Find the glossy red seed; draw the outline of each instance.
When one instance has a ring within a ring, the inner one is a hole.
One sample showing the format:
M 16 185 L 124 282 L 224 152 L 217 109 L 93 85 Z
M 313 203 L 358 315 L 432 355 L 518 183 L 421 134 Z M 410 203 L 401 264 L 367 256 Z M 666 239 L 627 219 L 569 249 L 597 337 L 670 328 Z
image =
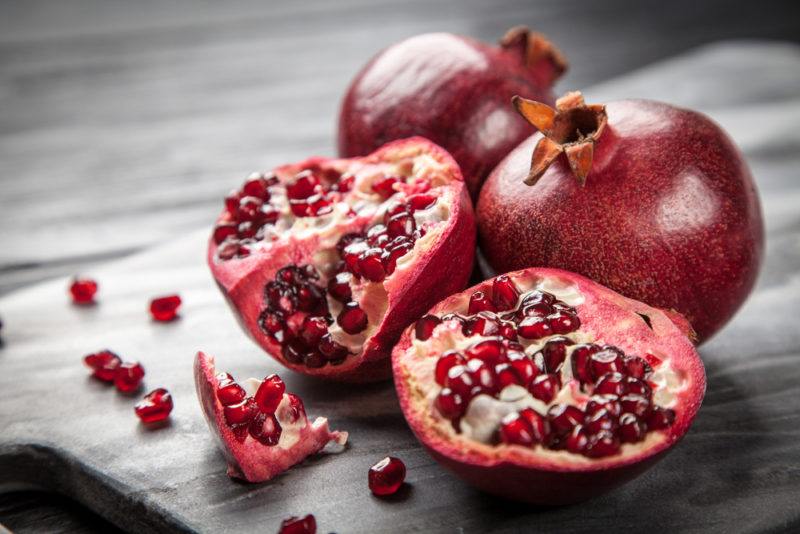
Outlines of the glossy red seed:
M 257 414 L 250 422 L 248 426 L 248 433 L 255 439 L 264 445 L 269 446 L 274 446 L 278 444 L 282 431 L 282 427 L 274 414 L 261 412 Z
M 225 239 L 231 236 L 235 236 L 237 233 L 237 225 L 232 223 L 221 223 L 214 228 L 213 238 L 214 242 L 218 245 L 222 243 Z
M 618 453 L 620 448 L 620 441 L 611 431 L 603 430 L 589 437 L 589 441 L 584 452 L 585 455 L 591 458 L 596 458 L 609 456 Z
M 540 375 L 533 379 L 528 389 L 534 397 L 546 403 L 548 403 L 554 399 L 560 388 L 561 384 L 559 376 L 553 373 L 549 374 Z
M 577 378 L 582 384 L 594 382 L 592 377 L 589 365 L 590 357 L 601 349 L 599 346 L 591 344 L 583 344 L 575 347 L 571 354 L 573 376 Z
M 548 316 L 549 324 L 554 334 L 567 334 L 576 331 L 580 326 L 580 321 L 577 315 L 565 311 L 561 311 Z
M 270 196 L 267 189 L 268 185 L 267 180 L 259 174 L 255 174 L 250 176 L 241 189 L 244 195 L 260 198 L 265 201 L 269 200 Z
M 358 260 L 358 269 L 362 276 L 368 280 L 374 282 L 382 282 L 386 277 L 386 272 L 381 257 L 384 251 L 379 248 L 371 248 L 359 255 Z
M 534 443 L 545 443 L 548 441 L 550 434 L 550 424 L 547 418 L 531 408 L 525 408 L 519 412 L 520 418 L 525 420 L 529 425 L 531 431 L 531 435 Z
M 497 319 L 488 315 L 494 315 L 487 312 L 481 312 L 479 315 L 465 320 L 463 325 L 462 332 L 465 336 L 481 335 L 490 336 L 497 334 L 499 331 L 499 325 Z
M 644 438 L 646 431 L 645 426 L 637 416 L 632 413 L 624 413 L 619 420 L 619 426 L 617 433 L 621 442 L 626 443 L 635 443 L 640 441 Z
M 353 335 L 361 332 L 367 328 L 368 324 L 368 318 L 365 312 L 359 306 L 356 302 L 349 302 L 343 306 L 343 307 L 337 318 L 337 321 L 341 328 L 347 333 Z
M 249 196 L 244 196 L 239 202 L 236 215 L 238 221 L 242 222 L 247 221 L 254 221 L 259 218 L 263 202 L 260 198 Z
M 269 414 L 273 414 L 281 401 L 285 391 L 285 385 L 281 378 L 276 373 L 266 377 L 259 386 L 254 396 L 254 400 L 256 405 L 261 412 Z
M 652 411 L 647 416 L 646 421 L 648 429 L 653 430 L 660 430 L 668 427 L 672 425 L 675 419 L 675 412 L 670 409 L 666 409 L 659 407 L 654 407 Z
M 614 395 L 621 396 L 627 394 L 627 382 L 623 374 L 617 373 L 608 373 L 600 378 L 597 383 L 594 390 L 596 394 L 605 395 Z
M 229 426 L 246 424 L 250 422 L 257 413 L 257 407 L 251 398 L 247 398 L 238 404 L 223 407 L 224 418 Z
M 173 408 L 173 401 L 170 393 L 165 388 L 158 388 L 149 393 L 138 403 L 134 407 L 135 412 L 142 422 L 147 423 L 156 423 L 164 420 L 168 417 Z
M 286 185 L 287 197 L 290 199 L 305 199 L 314 194 L 320 185 L 319 179 L 317 177 L 311 170 L 306 170 L 297 174 L 293 180 L 293 181 Z
M 347 357 L 348 353 L 347 348 L 334 341 L 331 335 L 328 333 L 323 336 L 318 345 L 319 352 L 330 362 L 339 362 L 339 363 Z
M 623 410 L 619 400 L 613 395 L 595 395 L 588 401 L 585 410 L 588 417 L 600 411 L 605 411 L 617 418 Z
M 644 381 L 636 378 L 630 377 L 626 377 L 626 393 L 637 395 L 645 398 L 649 400 L 652 395 L 652 391 L 650 386 Z
M 435 379 L 438 384 L 443 386 L 445 384 L 448 373 L 451 368 L 457 365 L 463 365 L 465 362 L 463 356 L 456 352 L 452 351 L 442 355 L 437 361 L 435 369 Z
M 517 331 L 516 327 L 512 322 L 501 322 L 498 330 L 498 334 L 503 337 L 511 341 L 517 341 L 518 339 Z
M 502 443 L 525 446 L 531 446 L 534 442 L 533 432 L 529 423 L 526 419 L 521 417 L 516 413 L 512 413 L 503 418 L 499 430 L 499 438 Z
M 435 403 L 437 409 L 444 418 L 452 420 L 456 419 L 462 416 L 466 407 L 466 406 L 462 397 L 449 388 L 443 388 L 437 396 Z
M 510 363 L 500 363 L 495 366 L 494 371 L 496 378 L 498 391 L 503 391 L 501 390 L 510 385 L 519 385 L 527 388 L 527 383 L 522 379 L 514 368 Z
M 352 291 L 350 286 L 350 282 L 352 278 L 352 274 L 348 272 L 340 272 L 328 281 L 328 294 L 332 296 L 335 299 L 341 302 L 349 302 L 352 295 Z
M 384 199 L 387 199 L 397 192 L 394 188 L 394 184 L 402 182 L 399 178 L 394 176 L 382 176 L 375 180 L 371 185 L 372 190 Z
M 522 307 L 522 317 L 538 317 L 543 318 L 548 316 L 553 313 L 553 308 L 548 304 L 544 302 L 539 302 L 537 303 L 529 304 Z
M 413 216 L 407 213 L 401 213 L 390 218 L 387 223 L 387 232 L 390 237 L 394 238 L 400 236 L 412 236 L 416 228 L 416 224 Z
M 237 383 L 226 378 L 218 383 L 216 394 L 218 399 L 223 406 L 228 406 L 239 403 L 245 399 L 246 393 L 244 389 Z
M 565 442 L 566 448 L 571 452 L 577 454 L 583 454 L 585 451 L 589 441 L 585 429 L 580 425 L 576 425 L 571 431 Z
M 547 319 L 534 317 L 527 317 L 521 321 L 517 329 L 518 335 L 526 339 L 537 339 L 552 335 L 552 330 Z
M 505 349 L 500 339 L 494 339 L 487 339 L 479 342 L 467 348 L 464 354 L 467 359 L 475 358 L 483 361 L 489 364 L 494 365 L 498 363 L 504 359 Z
M 289 403 L 289 412 L 290 422 L 295 423 L 306 416 L 304 405 L 301 399 L 297 396 L 288 392 L 286 395 L 288 399 Z
M 145 374 L 143 367 L 137 362 L 125 362 L 117 367 L 114 376 L 114 383 L 117 390 L 121 392 L 128 393 L 132 392 L 138 389 L 141 385 L 142 380 Z
M 300 328 L 300 337 L 307 345 L 312 346 L 318 344 L 321 339 L 328 331 L 328 324 L 324 317 L 317 317 L 307 316 L 304 320 Z
M 396 493 L 403 483 L 406 475 L 406 469 L 404 464 L 400 459 L 393 457 L 386 457 L 371 467 L 368 473 L 368 485 L 371 492 L 377 496 L 384 496 Z
M 83 305 L 94 303 L 94 298 L 98 288 L 97 282 L 91 279 L 85 278 L 74 278 L 69 288 L 74 303 Z
M 642 396 L 633 394 L 629 394 L 621 397 L 619 403 L 621 407 L 621 412 L 626 413 L 633 414 L 640 418 L 644 416 L 648 413 L 651 407 L 650 401 L 646 398 Z
M 546 371 L 552 373 L 558 372 L 566 358 L 567 352 L 567 347 L 575 343 L 568 338 L 562 337 L 554 338 L 548 341 L 541 350 Z
M 589 366 L 592 377 L 596 380 L 608 373 L 621 373 L 626 369 L 622 358 L 616 351 L 604 349 L 591 355 L 589 361 Z
M 290 517 L 282 521 L 279 534 L 316 534 L 316 522 L 314 517 L 311 513 L 305 516 L 306 517 L 299 518 L 295 516 Z
M 493 365 L 489 365 L 482 361 L 477 359 L 473 359 L 468 362 L 466 366 L 474 384 L 472 392 L 470 396 L 474 396 L 478 392 L 493 395 L 498 391 L 496 380 L 493 369 Z
M 426 194 L 416 194 L 409 197 L 408 202 L 408 206 L 413 210 L 423 210 L 428 208 L 432 206 L 436 202 L 436 198 L 432 195 Z
M 527 388 L 535 377 L 539 374 L 539 370 L 528 356 L 522 354 L 522 357 L 514 358 L 509 357 L 510 363 L 519 377 L 522 386 Z
M 242 195 L 238 190 L 233 190 L 225 197 L 224 201 L 226 209 L 230 215 L 235 216 L 237 215 L 240 200 Z
M 468 313 L 472 315 L 482 311 L 495 312 L 495 307 L 487 295 L 481 291 L 476 291 L 471 295 L 468 308 Z
M 643 359 L 636 356 L 628 356 L 624 358 L 624 363 L 626 372 L 629 376 L 643 380 L 650 374 L 652 370 L 649 364 Z
M 90 354 L 84 357 L 85 364 L 93 370 L 92 376 L 100 380 L 106 382 L 113 382 L 117 369 L 121 363 L 121 359 L 114 353 L 108 350 L 104 350 L 97 353 Z
M 150 303 L 149 309 L 154 320 L 161 322 L 173 321 L 177 316 L 177 311 L 181 304 L 181 298 L 177 295 L 171 295 L 153 299 Z
M 583 423 L 585 415 L 583 411 L 578 407 L 566 404 L 558 404 L 551 407 L 548 411 L 548 417 L 551 427 L 556 434 L 563 435 L 570 433 L 575 426 Z
M 508 310 L 512 309 L 516 306 L 519 296 L 519 292 L 513 281 L 506 275 L 502 275 L 495 278 L 492 285 L 492 300 L 497 310 Z
M 617 428 L 617 419 L 614 415 L 603 409 L 600 409 L 591 414 L 587 414 L 583 424 L 589 434 L 595 434 L 602 430 L 608 430 L 612 432 Z
M 468 368 L 464 365 L 458 365 L 451 368 L 448 372 L 445 382 L 446 387 L 453 391 L 466 401 L 472 397 L 471 393 L 474 386 L 476 385 Z
M 434 329 L 443 321 L 435 315 L 428 314 L 419 319 L 415 324 L 415 334 L 416 338 L 423 341 L 429 339 L 433 333 Z

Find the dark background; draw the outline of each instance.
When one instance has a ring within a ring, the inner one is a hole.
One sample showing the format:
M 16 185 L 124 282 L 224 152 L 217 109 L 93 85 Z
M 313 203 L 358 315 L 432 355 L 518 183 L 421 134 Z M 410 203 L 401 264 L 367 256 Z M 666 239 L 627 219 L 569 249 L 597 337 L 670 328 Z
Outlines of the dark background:
M 570 70 L 558 85 L 559 92 L 588 86 L 702 44 L 723 39 L 764 39 L 800 41 L 800 2 L 692 1 L 407 1 L 304 1 L 268 2 L 71 0 L 2 2 L 0 10 L 0 294 L 52 277 L 76 273 L 105 259 L 121 257 L 211 224 L 223 194 L 252 170 L 302 158 L 312 153 L 333 154 L 337 106 L 351 76 L 380 48 L 408 36 L 429 31 L 451 31 L 494 42 L 512 25 L 523 24 L 547 34 L 570 60 Z M 110 526 L 62 498 L 24 491 L 0 496 L 0 523 L 20 532 L 110 530 Z

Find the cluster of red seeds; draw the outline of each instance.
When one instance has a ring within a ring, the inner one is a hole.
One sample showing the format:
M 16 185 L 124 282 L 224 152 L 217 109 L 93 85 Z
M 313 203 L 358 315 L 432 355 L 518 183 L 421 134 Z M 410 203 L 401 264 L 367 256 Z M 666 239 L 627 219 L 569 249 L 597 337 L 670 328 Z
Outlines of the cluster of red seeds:
M 216 395 L 223 408 L 223 412 L 226 422 L 239 442 L 243 442 L 248 435 L 267 446 L 275 446 L 278 442 L 283 431 L 275 413 L 285 393 L 285 385 L 278 375 L 273 374 L 265 378 L 253 396 L 247 396 L 245 391 L 233 378 L 229 373 L 221 373 L 216 376 L 217 384 Z M 287 394 L 291 408 L 291 422 L 295 422 L 305 415 L 305 410 L 301 399 L 293 394 Z
M 87 366 L 92 369 L 92 375 L 99 380 L 104 382 L 113 383 L 120 392 L 129 393 L 136 391 L 141 385 L 142 380 L 145 374 L 143 367 L 137 362 L 123 362 L 119 356 L 108 349 L 90 354 L 84 357 L 84 361 Z
M 314 267 L 309 265 L 302 266 L 290 265 L 278 270 L 274 281 L 267 282 L 264 292 L 265 307 L 259 318 L 259 324 L 262 330 L 278 343 L 282 345 L 282 354 L 288 362 L 317 368 L 329 363 L 335 365 L 342 363 L 349 353 L 346 348 L 334 341 L 327 328 L 333 323 L 333 318 L 329 312 L 325 289 L 318 285 L 319 275 Z M 354 302 L 347 302 L 336 319 L 342 329 L 349 333 L 358 333 L 368 326 L 366 313 Z
M 427 209 L 436 203 L 436 197 L 425 192 L 410 196 L 405 202 L 396 202 L 389 205 L 384 215 L 383 223 L 375 224 L 363 233 L 353 233 L 344 235 L 337 244 L 337 249 L 344 263 L 344 270 L 357 277 L 362 277 L 373 282 L 380 282 L 393 273 L 398 259 L 413 249 L 415 241 L 424 235 L 424 229 L 417 228 L 413 213 L 418 210 Z
M 447 351 L 438 358 L 435 370 L 435 382 L 442 387 L 435 401 L 436 409 L 457 427 L 471 400 L 480 393 L 497 398 L 505 387 L 515 385 L 527 389 L 533 397 L 547 404 L 551 403 L 563 387 L 561 371 L 570 350 L 572 376 L 578 380 L 582 389 L 594 395 L 584 409 L 571 405 L 552 405 L 546 415 L 527 408 L 504 419 L 497 438 L 504 443 L 524 445 L 540 444 L 551 449 L 565 449 L 591 457 L 599 457 L 617 453 L 621 443 L 642 441 L 647 431 L 665 428 L 674 420 L 675 412 L 653 405 L 652 388 L 647 379 L 653 370 L 643 358 L 626 354 L 615 346 L 589 344 L 577 345 L 565 335 L 578 329 L 580 322 L 575 309 L 546 292 L 535 290 L 520 297 L 518 289 L 505 274 L 493 281 L 491 297 L 479 290 L 471 295 L 467 317 L 451 314 L 441 317 L 427 315 L 418 321 L 415 328 L 417 339 L 427 340 L 442 321 L 459 320 L 464 335 L 494 336 L 475 343 L 463 352 Z M 526 354 L 520 338 L 532 340 L 548 338 L 540 350 L 532 355 Z

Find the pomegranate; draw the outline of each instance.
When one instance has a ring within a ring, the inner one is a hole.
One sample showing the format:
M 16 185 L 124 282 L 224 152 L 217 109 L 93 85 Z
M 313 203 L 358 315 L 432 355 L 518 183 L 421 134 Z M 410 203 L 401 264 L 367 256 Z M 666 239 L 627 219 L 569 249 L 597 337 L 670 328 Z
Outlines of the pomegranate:
M 405 480 L 406 472 L 405 464 L 400 459 L 393 457 L 386 457 L 371 467 L 368 473 L 368 484 L 372 493 L 377 496 L 387 496 L 396 493 L 400 488 Z
M 493 172 L 483 188 L 477 207 L 481 251 L 491 269 L 501 272 L 533 266 L 561 268 L 580 273 L 623 294 L 661 308 L 677 310 L 686 317 L 704 342 L 728 321 L 745 300 L 756 280 L 763 251 L 763 224 L 758 196 L 751 175 L 739 151 L 719 126 L 700 113 L 652 101 L 636 100 L 613 102 L 606 105 L 586 105 L 580 93 L 565 94 L 554 109 L 537 102 L 514 98 L 520 113 L 542 130 L 519 145 Z
M 273 357 L 296 372 L 350 381 L 370 381 L 389 376 L 389 354 L 404 328 L 438 300 L 467 286 L 474 255 L 475 227 L 471 205 L 458 166 L 445 151 L 420 137 L 392 143 L 365 158 L 334 160 L 315 158 L 252 177 L 226 199 L 226 208 L 218 220 L 209 246 L 208 261 L 213 274 L 246 331 Z
M 343 156 L 362 156 L 389 141 L 415 135 L 423 136 L 446 148 L 460 165 L 471 195 L 475 199 L 484 179 L 508 152 L 534 131 L 526 122 L 515 115 L 507 103 L 514 94 L 527 94 L 548 102 L 554 101 L 551 86 L 567 67 L 563 56 L 544 36 L 521 26 L 508 31 L 497 47 L 466 37 L 445 33 L 435 33 L 416 36 L 391 46 L 378 54 L 360 71 L 350 86 L 341 106 L 338 131 L 339 152 Z
M 541 504 L 563 504 L 582 500 L 609 490 L 641 473 L 663 456 L 687 431 L 700 406 L 706 388 L 703 365 L 687 334 L 686 321 L 618 294 L 579 275 L 555 269 L 533 268 L 493 278 L 439 303 L 420 321 L 437 322 L 434 328 L 408 328 L 393 352 L 393 370 L 400 403 L 410 427 L 433 457 L 478 488 L 506 497 Z M 474 295 L 479 292 L 489 300 L 492 310 L 469 311 Z
M 98 285 L 96 281 L 86 278 L 75 277 L 71 283 L 69 290 L 74 304 L 85 305 L 93 304 L 95 295 L 98 289 Z
M 313 514 L 309 514 L 301 518 L 294 516 L 288 518 L 282 521 L 279 534 L 315 534 L 317 530 L 315 518 Z
M 308 456 L 318 452 L 331 440 L 341 445 L 346 444 L 347 432 L 330 431 L 326 418 L 317 418 L 313 423 L 308 420 L 302 400 L 295 395 L 285 392 L 285 386 L 276 374 L 262 380 L 250 379 L 242 385 L 236 382 L 229 373 L 216 373 L 213 358 L 201 352 L 196 357 L 194 368 L 195 384 L 199 400 L 209 427 L 216 439 L 228 463 L 228 475 L 233 478 L 242 479 L 251 482 L 262 482 L 270 479 L 298 463 Z
M 158 388 L 148 393 L 140 402 L 135 405 L 135 413 L 143 423 L 148 424 L 161 423 L 167 419 L 173 408 L 173 401 L 170 393 L 165 388 Z
M 182 302 L 180 296 L 176 295 L 167 295 L 169 296 L 160 297 L 152 299 L 149 306 L 149 310 L 152 317 L 155 321 L 162 322 L 168 322 L 176 319 L 178 314 L 177 312 Z

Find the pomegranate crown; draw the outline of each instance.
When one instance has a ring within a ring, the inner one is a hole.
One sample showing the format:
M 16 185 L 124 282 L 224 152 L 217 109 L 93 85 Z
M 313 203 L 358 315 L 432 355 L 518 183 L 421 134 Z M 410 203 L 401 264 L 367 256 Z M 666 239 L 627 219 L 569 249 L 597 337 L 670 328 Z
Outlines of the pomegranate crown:
M 501 47 L 507 50 L 515 50 L 521 57 L 527 67 L 531 68 L 543 86 L 550 86 L 566 71 L 568 64 L 564 55 L 544 34 L 532 31 L 524 26 L 515 26 L 507 31 L 500 41 Z
M 591 169 L 595 142 L 601 134 L 607 122 L 605 106 L 599 104 L 587 105 L 579 91 L 567 93 L 556 101 L 555 109 L 545 104 L 520 97 L 516 95 L 512 98 L 512 103 L 520 114 L 543 134 L 533 151 L 530 171 L 524 182 L 528 185 L 534 185 L 560 154 L 564 153 L 572 171 L 582 187 Z

